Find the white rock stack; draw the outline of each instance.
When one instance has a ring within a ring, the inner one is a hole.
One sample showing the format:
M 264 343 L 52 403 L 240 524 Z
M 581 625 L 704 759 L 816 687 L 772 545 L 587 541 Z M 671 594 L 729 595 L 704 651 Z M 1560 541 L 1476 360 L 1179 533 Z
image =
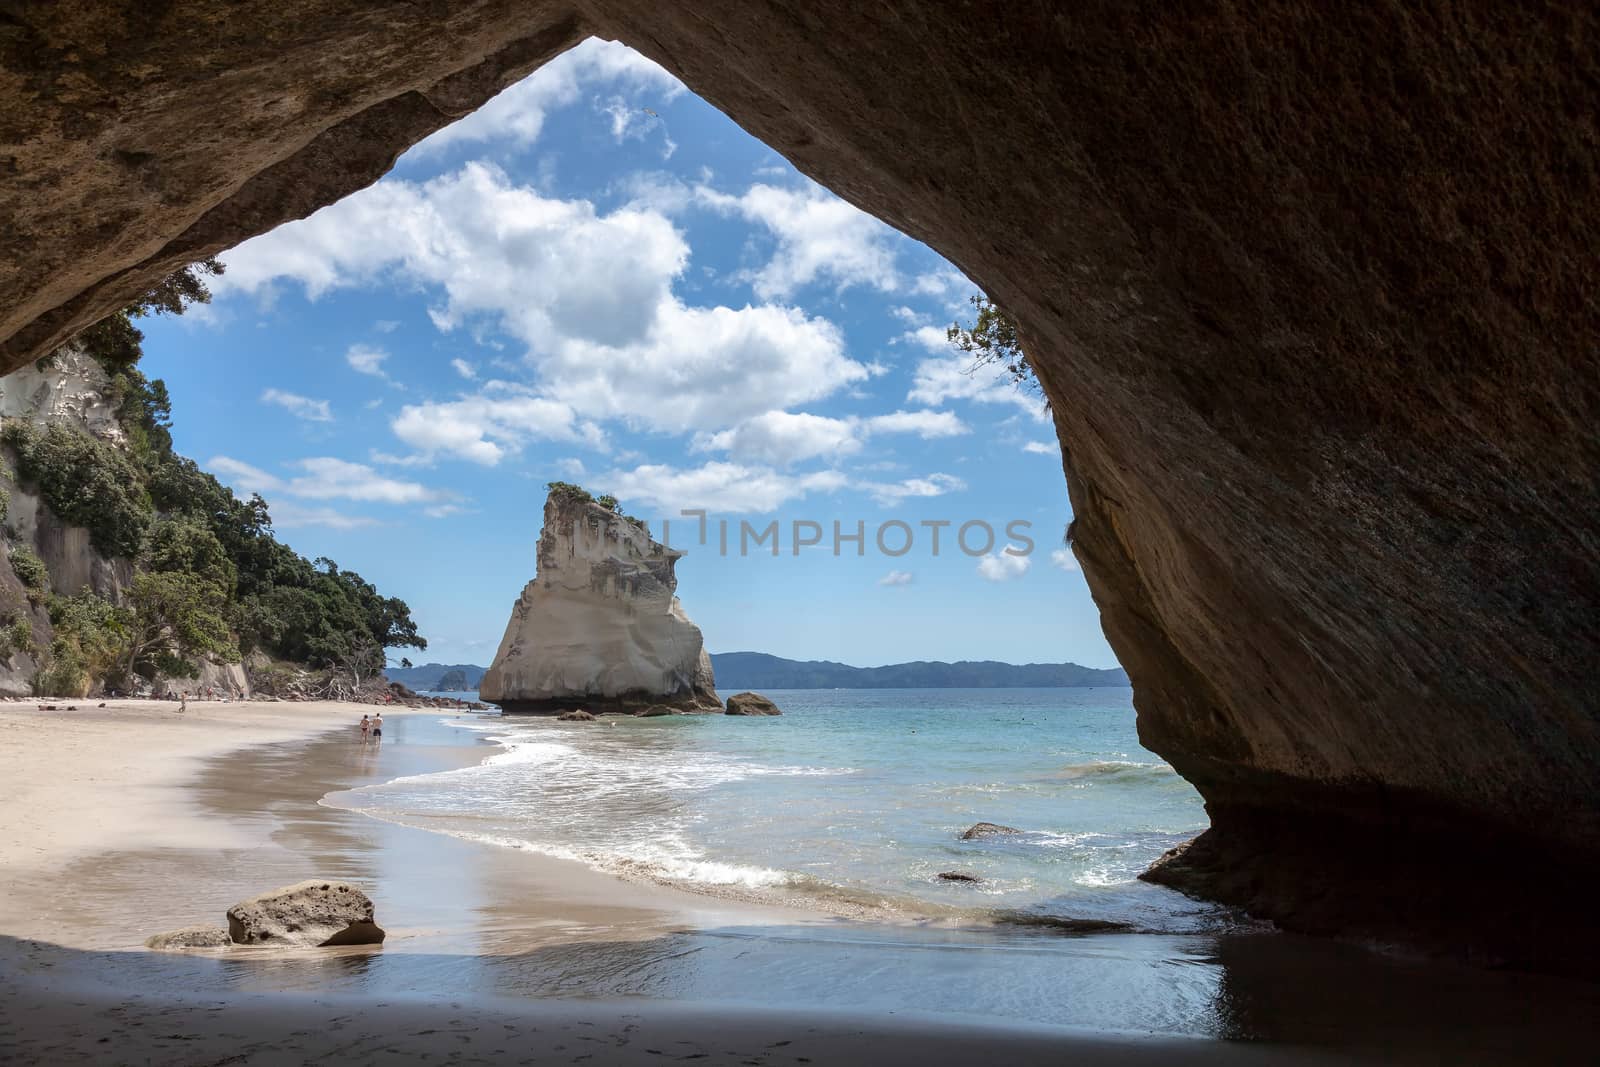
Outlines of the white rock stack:
M 685 615 L 676 594 L 675 562 L 685 553 L 652 540 L 646 525 L 599 504 L 572 487 L 556 486 L 547 497 L 537 553 L 537 575 L 521 592 L 494 660 L 480 684 L 480 696 L 509 712 L 556 714 L 573 710 L 630 713 L 651 705 L 668 705 L 683 711 L 721 711 L 701 630 Z

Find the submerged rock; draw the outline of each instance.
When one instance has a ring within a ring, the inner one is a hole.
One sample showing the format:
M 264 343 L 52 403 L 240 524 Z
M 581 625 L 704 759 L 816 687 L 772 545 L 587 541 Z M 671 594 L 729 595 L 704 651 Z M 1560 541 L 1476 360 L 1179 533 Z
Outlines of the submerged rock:
M 1003 825 L 986 822 L 978 822 L 958 836 L 960 840 L 971 840 L 990 836 L 1013 835 L 1023 833 L 1019 829 Z
M 775 716 L 783 714 L 775 703 L 760 694 L 747 691 L 730 696 L 727 701 L 725 714 L 739 716 Z
M 556 486 L 547 497 L 537 552 L 537 574 L 519 596 L 494 661 L 480 682 L 480 697 L 510 712 L 555 714 L 580 703 L 594 711 L 632 712 L 643 706 L 668 705 L 680 711 L 720 711 L 709 658 L 699 628 L 686 616 L 676 595 L 675 563 L 684 553 L 653 540 L 645 524 L 595 502 L 575 487 Z
M 227 911 L 229 938 L 236 944 L 319 946 L 382 943 L 386 933 L 375 923 L 373 902 L 365 893 L 345 882 L 310 880 L 277 889 L 235 905 Z
M 936 877 L 940 880 L 949 882 L 972 883 L 980 883 L 984 880 L 979 876 L 965 871 L 947 871 L 938 873 Z
M 233 943 L 228 930 L 216 927 L 194 926 L 153 936 L 145 942 L 146 947 L 153 950 L 174 950 L 196 948 L 214 948 L 225 947 Z
M 557 716 L 558 721 L 588 722 L 596 721 L 597 717 L 589 711 L 582 709 L 578 709 L 562 713 Z
M 655 704 L 641 709 L 633 713 L 637 717 L 655 717 L 670 716 L 678 713 L 676 709 L 665 705 Z

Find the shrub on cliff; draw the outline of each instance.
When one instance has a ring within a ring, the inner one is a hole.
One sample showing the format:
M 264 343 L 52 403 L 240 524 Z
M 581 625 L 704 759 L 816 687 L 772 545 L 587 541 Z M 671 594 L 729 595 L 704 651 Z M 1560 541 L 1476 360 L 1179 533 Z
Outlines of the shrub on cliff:
M 1022 348 L 1015 321 L 986 295 L 978 294 L 968 298 L 977 313 L 972 325 L 951 324 L 946 331 L 947 340 L 960 351 L 973 358 L 972 371 L 997 364 L 1003 367 L 1013 382 L 1037 385 Z
M 34 486 L 54 514 L 64 522 L 88 529 L 94 547 L 105 557 L 136 557 L 154 512 L 139 470 L 119 450 L 73 427 L 59 423 L 48 426 L 42 433 L 25 422 L 9 421 L 0 437 L 16 451 L 18 474 L 22 483 Z
M 22 584 L 31 603 L 38 604 L 49 594 L 50 581 L 47 567 L 30 546 L 18 543 L 9 547 L 9 559 L 13 572 Z
M 20 652 L 34 652 L 34 646 L 32 625 L 28 618 L 20 614 L 13 613 L 0 629 L 0 658 L 8 659 L 13 655 Z
M 611 494 L 602 494 L 597 497 L 582 487 L 575 484 L 561 481 L 547 482 L 547 489 L 551 497 L 555 498 L 559 504 L 588 503 L 598 504 L 625 520 L 647 531 L 648 527 L 643 520 L 628 514 L 621 509 L 618 498 Z

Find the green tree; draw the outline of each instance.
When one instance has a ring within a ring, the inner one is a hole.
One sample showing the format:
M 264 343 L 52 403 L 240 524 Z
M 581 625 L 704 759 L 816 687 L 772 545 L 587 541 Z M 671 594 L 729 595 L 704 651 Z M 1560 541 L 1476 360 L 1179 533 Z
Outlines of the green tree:
M 125 638 L 121 668 L 123 676 L 161 674 L 192 677 L 198 671 L 193 658 L 207 655 L 225 661 L 239 658 L 226 618 L 226 596 L 222 589 L 196 575 L 182 572 L 149 572 L 137 575 L 127 593 L 125 606 L 118 610 Z
M 958 322 L 947 327 L 947 339 L 952 345 L 973 359 L 971 371 L 994 365 L 1002 366 L 1013 382 L 1038 386 L 1021 345 L 1015 322 L 1007 313 L 984 294 L 975 294 L 968 299 L 976 312 L 975 320 L 968 326 Z
M 84 696 L 98 680 L 122 681 L 121 664 L 127 638 L 125 612 L 91 591 L 85 590 L 73 597 L 52 597 L 49 610 L 54 633 L 46 667 L 35 680 L 35 688 L 43 695 Z
M 144 569 L 155 572 L 175 572 L 192 574 L 222 591 L 225 599 L 231 599 L 237 584 L 238 568 L 213 532 L 201 519 L 187 514 L 158 521 L 151 529 L 142 562 Z
M 154 314 L 181 315 L 192 303 L 210 303 L 211 295 L 206 278 L 223 275 L 225 268 L 221 261 L 211 258 L 181 268 L 164 279 L 126 307 L 80 332 L 76 339 L 112 375 L 134 366 L 142 356 L 143 333 L 134 324 L 134 320 Z

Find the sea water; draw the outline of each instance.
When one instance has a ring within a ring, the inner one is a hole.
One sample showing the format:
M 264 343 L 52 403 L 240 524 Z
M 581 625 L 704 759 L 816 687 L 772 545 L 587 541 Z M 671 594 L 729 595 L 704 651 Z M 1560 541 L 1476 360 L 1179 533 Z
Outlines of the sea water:
M 1059 919 L 1108 921 L 1147 931 L 1198 932 L 1232 920 L 1220 911 L 1135 880 L 1154 859 L 1207 825 L 1199 795 L 1168 765 L 1138 744 L 1130 688 L 770 691 L 785 713 L 776 719 L 703 715 L 565 723 L 546 718 L 488 715 L 446 720 L 486 735 L 501 747 L 477 766 L 409 777 L 340 794 L 337 803 L 385 819 L 505 847 L 529 849 L 620 874 L 717 894 L 761 897 L 838 911 L 960 921 L 1046 922 Z M 981 820 L 1019 831 L 964 840 L 962 832 Z M 976 881 L 944 881 L 943 872 L 958 872 Z

